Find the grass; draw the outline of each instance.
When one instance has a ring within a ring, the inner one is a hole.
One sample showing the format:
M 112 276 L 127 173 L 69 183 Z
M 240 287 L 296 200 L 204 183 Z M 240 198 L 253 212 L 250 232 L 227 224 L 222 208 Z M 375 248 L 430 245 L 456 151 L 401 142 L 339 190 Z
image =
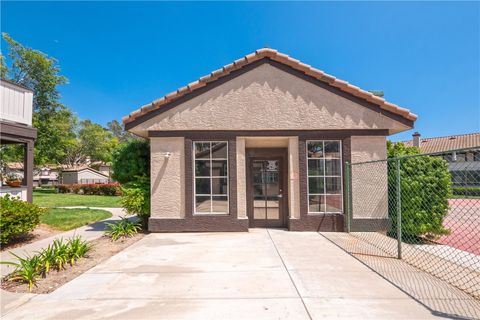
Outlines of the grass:
M 50 226 L 55 229 L 66 231 L 101 220 L 106 219 L 112 216 L 112 214 L 106 210 L 83 208 L 72 209 L 54 208 L 50 208 L 45 214 L 41 215 L 40 219 L 41 223 L 46 224 Z
M 55 193 L 55 189 L 45 189 L 41 190 L 33 190 L 33 203 L 42 207 L 46 207 L 50 208 L 55 207 L 76 206 L 97 207 L 107 207 L 111 208 L 116 207 L 121 207 L 120 202 L 121 197 L 117 196 L 89 195 L 65 194 Z

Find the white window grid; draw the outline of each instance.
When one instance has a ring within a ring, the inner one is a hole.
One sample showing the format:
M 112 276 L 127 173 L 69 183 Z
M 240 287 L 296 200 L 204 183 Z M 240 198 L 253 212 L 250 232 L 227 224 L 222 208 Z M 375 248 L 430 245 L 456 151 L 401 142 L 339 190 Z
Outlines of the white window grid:
M 193 141 L 193 182 L 194 204 L 194 214 L 202 215 L 209 214 L 228 214 L 229 212 L 229 170 L 228 153 L 229 155 L 228 146 L 228 141 Z M 213 194 L 213 178 L 223 178 L 227 180 L 227 194 Z M 217 160 L 222 160 L 227 161 L 226 170 L 226 176 L 216 176 L 212 175 L 213 161 Z M 204 158 L 196 159 L 196 150 L 195 143 L 210 143 L 210 151 L 209 158 Z M 212 145 L 216 143 L 225 143 L 227 151 L 227 158 L 212 158 Z M 196 160 L 201 161 L 205 161 L 209 160 L 210 166 L 210 175 L 197 177 L 196 174 Z M 196 194 L 196 178 L 201 179 L 209 179 L 210 183 L 210 194 Z M 213 211 L 213 197 L 227 197 L 227 212 L 218 212 Z M 210 197 L 210 211 L 196 211 L 197 203 L 197 196 Z
M 343 209 L 344 205 L 343 200 L 343 181 L 342 179 L 343 175 L 342 152 L 342 145 L 341 140 L 306 140 L 306 153 L 307 187 L 308 189 L 307 194 L 307 206 L 309 214 L 323 214 L 328 213 L 332 214 L 339 213 L 343 213 Z M 310 196 L 322 196 L 324 200 L 326 210 L 326 196 L 339 195 L 341 199 L 341 203 L 342 211 L 310 211 L 310 207 L 309 202 Z M 326 193 L 326 178 L 332 177 L 340 178 L 340 193 Z M 315 160 L 322 160 L 323 166 L 323 175 L 309 175 L 308 163 L 310 159 Z M 322 143 L 323 156 L 320 158 L 308 157 L 308 146 L 310 142 L 315 143 Z M 340 175 L 326 175 L 326 160 L 340 160 Z M 325 142 L 337 142 L 339 145 L 339 157 L 325 157 Z M 323 178 L 323 193 L 310 193 L 309 178 Z

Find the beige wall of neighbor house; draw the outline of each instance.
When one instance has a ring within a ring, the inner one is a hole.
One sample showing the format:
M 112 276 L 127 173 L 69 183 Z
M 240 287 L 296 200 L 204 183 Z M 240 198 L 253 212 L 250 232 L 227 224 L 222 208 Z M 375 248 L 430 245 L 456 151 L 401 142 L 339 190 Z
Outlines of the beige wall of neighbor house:
M 82 170 L 78 171 L 78 182 L 81 183 L 108 183 L 109 179 L 109 178 L 101 174 L 89 169 L 84 169 L 86 170 Z M 89 182 L 89 181 L 93 181 L 94 182 Z
M 185 167 L 184 144 L 185 142 L 183 137 L 175 137 L 171 138 L 150 138 L 151 158 L 151 217 L 156 218 L 183 218 L 185 215 Z
M 386 159 L 386 138 L 378 136 L 353 136 L 351 139 L 351 152 L 352 170 L 351 174 L 352 184 L 352 212 L 354 218 L 364 218 L 379 219 L 388 217 L 388 187 L 387 162 L 375 162 L 356 165 L 354 163 L 369 161 Z
M 129 131 L 145 136 L 148 130 L 310 130 L 351 129 L 388 129 L 390 133 L 403 131 L 410 128 L 403 124 L 318 86 L 268 64 L 263 64 L 258 67 L 189 100 L 138 125 Z

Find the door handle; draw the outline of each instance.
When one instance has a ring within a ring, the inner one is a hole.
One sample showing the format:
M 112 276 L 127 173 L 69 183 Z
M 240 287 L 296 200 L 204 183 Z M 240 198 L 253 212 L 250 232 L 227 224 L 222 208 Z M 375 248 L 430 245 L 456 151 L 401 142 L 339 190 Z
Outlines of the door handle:
M 277 196 L 279 199 L 283 198 L 283 196 L 284 195 L 280 194 Z

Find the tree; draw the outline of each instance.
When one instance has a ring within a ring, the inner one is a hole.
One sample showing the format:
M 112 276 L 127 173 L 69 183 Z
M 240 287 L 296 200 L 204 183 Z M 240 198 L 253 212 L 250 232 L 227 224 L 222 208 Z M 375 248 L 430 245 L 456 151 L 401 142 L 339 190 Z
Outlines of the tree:
M 144 140 L 136 139 L 124 142 L 120 144 L 113 154 L 112 165 L 112 172 L 113 170 L 112 178 L 121 183 L 126 183 L 134 181 L 139 177 L 150 177 L 150 150 L 148 141 Z
M 451 195 L 451 176 L 448 169 L 448 162 L 438 156 L 420 155 L 419 149 L 415 147 L 408 147 L 401 143 L 394 144 L 388 141 L 387 146 L 389 161 L 388 179 L 389 183 L 389 211 L 393 226 L 392 230 L 396 230 L 397 204 L 397 168 L 398 162 L 392 159 L 404 156 L 412 156 L 399 159 L 400 165 L 400 174 L 402 229 L 402 239 L 409 241 L 418 241 L 420 236 L 433 238 L 450 233 L 443 225 L 443 221 L 448 212 L 448 200 Z
M 124 130 L 124 128 L 117 120 L 113 120 L 109 122 L 108 121 L 107 126 L 108 130 L 113 134 L 113 136 L 117 138 L 120 142 L 124 142 L 131 139 L 137 139 L 137 137 L 131 133 Z
M 1 69 L 0 73 L 2 77 L 27 87 L 34 91 L 33 102 L 33 125 L 37 130 L 37 139 L 35 143 L 35 164 L 56 163 L 61 163 L 65 156 L 65 151 L 72 142 L 74 137 L 73 130 L 75 123 L 75 118 L 72 112 L 59 102 L 60 96 L 57 86 L 67 84 L 67 79 L 60 74 L 60 69 L 56 60 L 39 51 L 28 48 L 13 39 L 8 34 L 2 33 L 3 39 L 9 44 L 9 52 L 8 54 L 11 59 L 11 64 L 9 68 L 6 64 L 2 55 Z
M 112 158 L 112 154 L 118 143 L 118 139 L 112 135 L 109 131 L 103 128 L 103 127 L 88 120 L 82 120 L 80 123 L 76 131 L 76 137 L 69 145 L 66 153 L 65 164 L 72 167 L 77 166 L 86 162 L 87 158 L 89 158 L 93 161 L 111 162 Z

